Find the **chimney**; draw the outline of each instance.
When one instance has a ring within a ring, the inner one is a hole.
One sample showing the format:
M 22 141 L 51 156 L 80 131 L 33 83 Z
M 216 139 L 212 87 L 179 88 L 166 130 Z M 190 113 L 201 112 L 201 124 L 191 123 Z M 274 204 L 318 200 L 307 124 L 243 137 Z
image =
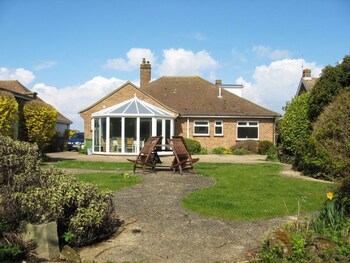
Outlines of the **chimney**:
M 305 79 L 311 80 L 311 69 L 304 69 L 303 72 L 302 78 Z
M 222 86 L 222 80 L 217 80 L 216 79 L 215 84 L 218 88 L 219 94 L 218 92 L 218 97 L 221 98 L 222 96 L 222 89 L 221 84 Z
M 140 65 L 140 88 L 141 88 L 150 82 L 151 78 L 151 65 L 149 61 L 146 62 L 145 58 L 143 58 L 142 63 Z

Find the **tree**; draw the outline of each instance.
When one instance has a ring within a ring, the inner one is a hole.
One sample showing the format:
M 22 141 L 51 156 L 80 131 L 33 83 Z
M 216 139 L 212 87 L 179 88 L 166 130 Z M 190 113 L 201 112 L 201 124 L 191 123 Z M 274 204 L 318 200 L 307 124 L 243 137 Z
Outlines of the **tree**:
M 18 104 L 15 98 L 11 93 L 3 91 L 1 91 L 0 94 L 0 134 L 5 136 L 9 136 L 13 138 L 16 136 L 16 127 L 18 119 Z
M 41 101 L 34 100 L 25 104 L 23 111 L 28 138 L 30 142 L 36 142 L 41 152 L 45 146 L 49 143 L 56 132 L 56 127 L 57 111 L 51 106 Z
M 321 114 L 324 108 L 332 102 L 333 102 L 336 96 L 349 89 L 350 85 L 350 55 L 345 56 L 342 62 L 334 67 L 332 66 L 328 66 L 323 69 L 321 77 L 317 81 L 315 85 L 310 94 L 308 115 L 311 122 L 316 121 L 317 117 Z
M 311 124 L 308 118 L 308 105 L 309 93 L 305 93 L 293 99 L 289 106 L 287 108 L 285 114 L 278 124 L 279 137 L 280 143 L 279 147 L 282 151 L 282 154 L 288 159 L 295 156 L 296 149 L 298 144 L 303 141 L 309 138 L 311 131 Z
M 335 101 L 325 108 L 325 109 L 318 119 L 314 126 L 312 136 L 317 143 L 317 147 L 322 151 L 326 152 L 329 157 L 329 159 L 327 163 L 322 166 L 326 173 L 330 174 L 333 178 L 349 176 L 350 168 L 350 90 L 349 92 L 345 92 L 336 97 Z

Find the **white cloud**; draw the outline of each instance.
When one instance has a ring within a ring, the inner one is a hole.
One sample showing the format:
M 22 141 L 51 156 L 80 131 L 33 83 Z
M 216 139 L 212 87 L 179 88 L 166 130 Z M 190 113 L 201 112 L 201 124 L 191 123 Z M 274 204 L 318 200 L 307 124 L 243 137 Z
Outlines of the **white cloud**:
M 205 34 L 204 36 L 203 34 L 199 32 L 195 32 L 197 33 L 190 34 L 190 38 L 194 39 L 198 41 L 202 41 L 206 40 Z
M 37 65 L 35 65 L 34 70 L 38 71 L 50 68 L 57 64 L 57 62 L 55 61 L 45 61 Z
M 83 130 L 83 120 L 77 113 L 100 99 L 126 82 L 125 81 L 113 77 L 108 79 L 100 76 L 98 76 L 78 86 L 69 86 L 62 88 L 58 88 L 53 86 L 49 86 L 43 83 L 35 84 L 32 90 L 38 93 L 39 97 L 56 108 L 61 113 L 74 122 L 71 128 L 76 129 Z
M 286 101 L 290 101 L 295 95 L 302 75 L 302 65 L 306 68 L 311 68 L 313 76 L 318 77 L 323 67 L 318 66 L 313 62 L 307 62 L 302 59 L 285 59 L 281 60 L 275 61 L 267 65 L 263 65 L 256 67 L 251 82 L 246 81 L 244 78 L 240 77 L 235 81 L 239 84 L 245 85 L 242 91 L 242 96 L 271 110 L 278 112 L 282 112 L 282 108 L 285 104 Z
M 7 80 L 17 80 L 23 84 L 23 85 L 27 85 L 35 80 L 35 75 L 30 71 L 23 68 L 10 69 L 5 67 L 0 67 L 0 79 Z
M 164 59 L 158 68 L 158 72 L 162 75 L 201 75 L 201 73 L 208 71 L 212 71 L 216 69 L 219 65 L 217 61 L 211 57 L 207 51 L 203 50 L 196 53 L 190 50 L 178 49 L 164 49 L 163 52 Z
M 273 60 L 278 60 L 288 58 L 292 57 L 291 56 L 290 52 L 287 50 L 278 50 L 280 49 L 273 50 L 269 47 L 261 45 L 257 46 L 254 46 L 252 49 L 253 53 L 255 53 L 257 57 L 262 58 L 267 58 Z
M 139 68 L 141 62 L 143 58 L 146 58 L 150 62 L 155 64 L 156 60 L 156 58 L 152 51 L 150 49 L 138 48 L 132 48 L 126 53 L 127 59 L 120 58 L 108 59 L 106 64 L 103 67 L 107 69 L 111 69 L 123 71 L 131 71 L 135 69 Z

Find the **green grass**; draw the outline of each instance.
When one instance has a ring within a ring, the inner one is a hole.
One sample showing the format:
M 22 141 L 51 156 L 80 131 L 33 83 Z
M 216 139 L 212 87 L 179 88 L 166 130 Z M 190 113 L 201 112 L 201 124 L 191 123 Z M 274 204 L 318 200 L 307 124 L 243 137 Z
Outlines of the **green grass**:
M 196 171 L 204 176 L 211 177 L 216 181 L 215 185 L 206 189 L 190 194 L 182 202 L 182 206 L 206 216 L 239 220 L 280 217 L 283 216 L 309 213 L 319 210 L 325 200 L 325 194 L 330 186 L 329 184 L 279 176 L 282 166 L 279 164 L 268 163 L 264 164 L 228 164 L 202 163 L 200 162 L 196 164 Z M 131 174 L 132 167 L 132 163 L 77 161 L 68 160 L 54 163 L 54 166 L 61 168 L 71 168 L 93 170 L 101 170 L 101 173 L 89 173 L 76 175 L 77 179 L 96 184 L 102 189 L 108 189 L 115 191 L 141 182 L 141 178 L 131 175 L 122 175 L 126 171 Z M 103 173 L 104 170 L 112 170 L 117 172 L 117 174 L 109 173 Z
M 81 173 L 83 174 L 79 174 L 73 175 L 79 180 L 85 182 L 91 183 L 95 185 L 97 185 L 100 190 L 108 190 L 115 191 L 128 187 L 132 186 L 141 182 L 142 180 L 139 176 L 131 175 L 127 173 L 122 174 L 108 173 Z
M 132 170 L 132 163 L 124 162 L 101 162 L 81 161 L 69 160 L 66 160 L 57 162 L 53 163 L 49 163 L 52 165 L 59 168 L 73 168 L 78 169 L 97 170 L 109 170 L 124 171 L 128 171 Z
M 282 177 L 278 175 L 282 168 L 281 164 L 226 164 L 198 163 L 196 167 L 197 172 L 205 176 L 213 177 L 217 183 L 213 186 L 191 194 L 182 200 L 182 206 L 206 216 L 237 220 L 241 220 L 278 217 L 289 215 L 294 215 L 318 211 L 325 200 L 326 192 L 330 185 L 325 183 L 315 182 L 286 177 Z

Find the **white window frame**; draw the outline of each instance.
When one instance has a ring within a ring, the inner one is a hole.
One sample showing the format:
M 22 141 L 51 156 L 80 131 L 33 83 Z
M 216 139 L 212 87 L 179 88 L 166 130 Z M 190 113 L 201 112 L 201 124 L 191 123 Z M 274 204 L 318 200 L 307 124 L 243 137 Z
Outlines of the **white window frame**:
M 236 135 L 236 139 L 239 140 L 259 140 L 260 130 L 259 126 L 259 121 L 245 121 L 241 120 L 243 121 L 237 121 Z M 239 138 L 238 135 L 238 131 L 240 127 L 244 127 L 247 128 L 252 127 L 257 128 L 257 138 Z M 243 125 L 245 124 L 241 124 L 245 122 L 247 124 Z M 252 124 L 255 123 L 257 124 Z
M 215 120 L 214 123 L 214 136 L 223 136 L 224 133 L 223 128 L 223 121 L 221 120 Z M 221 133 L 216 133 L 216 128 L 221 128 Z
M 196 136 L 209 136 L 210 134 L 210 124 L 209 126 L 210 122 L 207 120 L 195 120 L 193 123 L 193 135 Z M 207 133 L 196 133 L 196 127 L 205 127 L 209 130 L 208 131 Z M 205 124 L 198 124 L 199 122 L 203 123 L 207 123 Z

